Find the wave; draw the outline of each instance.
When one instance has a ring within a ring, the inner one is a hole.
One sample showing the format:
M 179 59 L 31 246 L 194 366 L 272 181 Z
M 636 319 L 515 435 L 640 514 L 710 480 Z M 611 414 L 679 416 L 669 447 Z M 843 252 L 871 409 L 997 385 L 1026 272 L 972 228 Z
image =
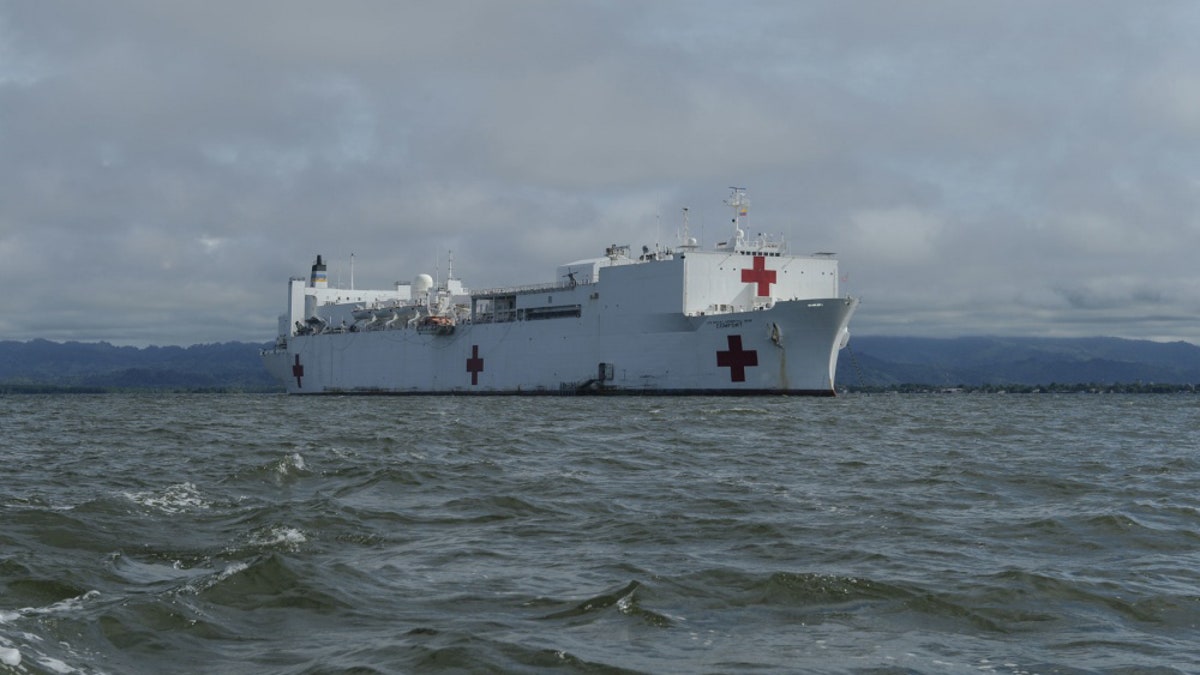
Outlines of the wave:
M 290 484 L 299 480 L 313 475 L 304 458 L 299 452 L 292 452 L 248 469 L 241 470 L 232 475 L 231 479 L 237 481 L 264 481 L 278 485 Z
M 320 667 L 321 671 L 378 672 L 370 668 L 362 669 L 354 664 L 369 657 L 373 663 L 388 663 L 395 666 L 382 672 L 469 672 L 490 673 L 527 672 L 571 672 L 595 675 L 633 675 L 646 672 L 613 664 L 626 659 L 628 655 L 616 651 L 603 655 L 585 657 L 561 647 L 527 644 L 476 634 L 417 629 L 406 634 L 402 659 L 397 659 L 394 654 L 398 650 L 382 648 L 379 655 L 358 653 L 324 659 Z
M 568 608 L 539 617 L 543 620 L 556 620 L 585 618 L 592 619 L 608 610 L 614 610 L 622 615 L 639 618 L 649 625 L 665 628 L 672 625 L 671 620 L 665 615 L 643 608 L 638 601 L 637 592 L 643 585 L 637 581 L 633 581 L 619 589 L 599 594 L 579 602 Z
M 157 510 L 167 514 L 177 514 L 187 511 L 208 509 L 211 505 L 204 497 L 194 484 L 190 482 L 183 482 L 157 490 L 121 493 L 125 498 L 141 506 Z
M 279 549 L 293 551 L 299 550 L 300 545 L 308 541 L 307 535 L 298 528 L 280 525 L 274 525 L 256 530 L 249 535 L 248 542 L 252 547 L 263 549 Z
M 19 629 L 9 634 L 5 626 L 16 626 L 28 623 L 52 625 L 79 615 L 101 595 L 99 591 L 89 590 L 78 595 L 59 599 L 43 606 L 30 606 L 12 610 L 0 609 L 0 666 L 7 666 L 15 672 L 45 672 L 63 674 L 87 672 L 83 666 L 71 666 L 68 662 L 87 663 L 86 655 L 81 654 L 66 642 L 49 643 L 38 634 Z M 62 589 L 56 585 L 55 595 Z
M 307 569 L 300 569 L 295 561 L 273 553 L 229 569 L 216 576 L 210 585 L 200 589 L 196 596 L 205 602 L 222 607 L 248 611 L 267 609 L 300 609 L 313 612 L 325 613 L 352 608 L 352 604 L 324 590 L 316 583 L 320 578 Z
M 1182 398 L 1139 400 L 1138 416 L 1156 415 L 1168 432 L 1152 438 L 1113 427 L 1088 428 L 1098 398 L 1026 399 L 959 397 L 847 397 L 833 400 L 380 398 L 180 397 L 131 402 L 136 421 L 191 430 L 186 436 L 128 434 L 119 420 L 98 436 L 84 422 L 67 429 L 38 411 L 36 452 L 10 446 L 9 479 L 0 484 L 0 672 L 446 672 L 1148 672 L 1200 672 L 1196 655 L 1198 515 L 1194 400 Z M 1075 409 L 1074 423 L 1054 423 L 1064 408 Z M 224 414 L 246 411 L 231 430 Z

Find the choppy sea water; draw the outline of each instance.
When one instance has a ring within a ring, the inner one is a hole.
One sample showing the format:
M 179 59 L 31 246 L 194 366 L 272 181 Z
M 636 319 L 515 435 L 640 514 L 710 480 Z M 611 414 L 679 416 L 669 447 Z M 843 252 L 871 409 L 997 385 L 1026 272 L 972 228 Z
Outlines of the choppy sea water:
M 1085 673 L 1200 672 L 1200 399 L 1195 396 L 1029 395 L 852 395 L 839 398 L 291 398 L 279 395 L 0 396 L 0 673 L 402 673 L 406 672 L 757 673 Z

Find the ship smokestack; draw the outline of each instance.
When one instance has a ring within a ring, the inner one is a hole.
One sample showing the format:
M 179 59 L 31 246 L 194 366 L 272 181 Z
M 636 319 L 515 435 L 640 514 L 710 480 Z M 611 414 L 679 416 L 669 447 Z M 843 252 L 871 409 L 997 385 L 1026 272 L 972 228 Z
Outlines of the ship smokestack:
M 327 280 L 326 265 L 323 263 L 321 255 L 318 255 L 315 262 L 312 267 L 310 281 L 311 288 L 327 288 Z

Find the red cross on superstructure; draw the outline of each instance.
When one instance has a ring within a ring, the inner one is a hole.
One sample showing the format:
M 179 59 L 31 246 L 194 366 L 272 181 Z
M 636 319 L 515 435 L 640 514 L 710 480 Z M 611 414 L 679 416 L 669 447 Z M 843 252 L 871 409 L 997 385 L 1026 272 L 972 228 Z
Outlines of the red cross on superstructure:
M 717 367 L 730 367 L 731 382 L 745 382 L 745 368 L 758 365 L 757 350 L 743 350 L 742 337 L 738 335 L 729 335 L 727 339 L 728 351 L 717 351 Z
M 753 267 L 749 269 L 745 268 L 741 270 L 741 281 L 746 282 L 757 283 L 757 290 L 756 295 L 762 297 L 770 295 L 770 284 L 776 283 L 777 273 L 775 270 L 768 270 L 765 266 L 765 256 L 753 256 Z
M 294 364 L 292 367 L 292 374 L 296 379 L 298 388 L 302 388 L 301 378 L 304 376 L 304 368 L 300 363 L 300 357 L 297 353 L 295 356 Z
M 478 375 L 484 368 L 484 360 L 479 357 L 479 349 L 477 345 L 472 345 L 472 356 L 466 360 L 466 370 L 471 373 L 471 385 L 478 385 Z

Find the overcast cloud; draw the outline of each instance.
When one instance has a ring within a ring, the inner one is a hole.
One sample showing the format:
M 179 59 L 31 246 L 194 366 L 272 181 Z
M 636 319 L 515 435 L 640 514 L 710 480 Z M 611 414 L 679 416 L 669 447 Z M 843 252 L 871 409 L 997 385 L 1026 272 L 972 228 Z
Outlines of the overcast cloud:
M 137 345 L 273 339 L 289 276 L 304 275 L 317 252 L 331 260 L 330 278 L 348 285 L 351 252 L 358 287 L 382 287 L 445 267 L 452 249 L 455 275 L 473 288 L 551 281 L 556 264 L 601 253 L 608 243 L 673 244 L 683 206 L 705 244 L 725 238 L 729 215 L 722 202 L 732 184 L 749 188 L 751 230 L 785 234 L 794 252 L 837 251 L 847 292 L 864 298 L 851 330 L 874 335 L 1101 335 L 1200 342 L 1200 4 L 1189 1 L 782 1 L 778 2 L 457 0 L 430 2 L 172 2 L 124 0 L 64 2 L 0 1 L 0 284 L 0 339 L 100 340 Z

